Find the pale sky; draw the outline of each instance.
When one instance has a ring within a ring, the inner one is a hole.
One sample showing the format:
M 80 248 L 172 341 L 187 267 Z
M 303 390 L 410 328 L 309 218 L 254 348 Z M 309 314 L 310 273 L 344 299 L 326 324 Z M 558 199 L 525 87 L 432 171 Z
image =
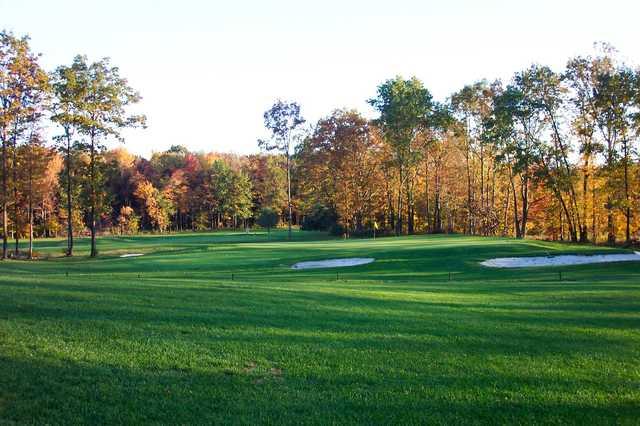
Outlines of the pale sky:
M 49 70 L 60 64 L 69 64 L 76 54 L 87 54 L 92 61 L 107 55 L 144 99 L 137 108 L 148 116 L 148 129 L 127 132 L 126 148 L 144 156 L 180 143 L 193 150 L 245 153 L 258 152 L 256 139 L 265 135 L 261 114 L 278 98 L 298 101 L 306 118 L 313 122 L 337 108 L 356 108 L 369 117 L 374 115 L 365 100 L 375 95 L 377 84 L 396 75 L 419 77 L 439 101 L 466 84 L 482 79 L 507 78 L 536 61 L 560 71 L 570 56 L 591 53 L 593 41 L 606 41 L 614 45 L 631 64 L 640 64 L 640 2 L 636 0 L 510 0 L 450 0 L 446 1 L 376 0 L 319 0 L 314 2 L 298 0 L 211 1 L 93 0 L 0 0 L 0 27 L 20 35 L 29 34 L 34 51 L 42 53 L 42 65 Z

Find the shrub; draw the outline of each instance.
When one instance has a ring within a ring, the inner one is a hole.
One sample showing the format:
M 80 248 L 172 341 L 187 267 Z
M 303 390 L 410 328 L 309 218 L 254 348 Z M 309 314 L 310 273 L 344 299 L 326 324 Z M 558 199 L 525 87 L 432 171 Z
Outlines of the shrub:
M 310 213 L 305 216 L 302 223 L 302 230 L 312 230 L 329 231 L 334 229 L 337 225 L 337 215 L 335 210 L 321 204 L 315 204 Z
M 279 216 L 276 211 L 270 208 L 262 208 L 259 213 L 257 220 L 258 225 L 262 227 L 267 229 L 269 234 L 271 228 L 277 226 L 279 220 Z

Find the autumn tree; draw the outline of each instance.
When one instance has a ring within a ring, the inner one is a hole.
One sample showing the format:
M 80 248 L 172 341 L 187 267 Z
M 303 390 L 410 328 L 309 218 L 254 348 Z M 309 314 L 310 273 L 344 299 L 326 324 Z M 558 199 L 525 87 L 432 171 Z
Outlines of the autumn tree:
M 600 66 L 608 67 L 607 60 L 603 61 L 589 57 L 576 57 L 569 60 L 563 76 L 569 91 L 569 112 L 572 130 L 578 140 L 578 150 L 582 163 L 582 204 L 581 208 L 583 220 L 582 227 L 580 231 L 580 242 L 587 242 L 587 223 L 589 194 L 595 192 L 590 190 L 591 179 L 596 155 L 602 152 L 603 146 L 596 133 L 597 125 L 596 119 L 597 113 L 595 102 L 596 88 Z M 592 240 L 596 243 L 597 237 L 595 225 L 595 215 L 592 215 Z M 594 206 L 596 201 L 592 199 Z
M 121 206 L 117 219 L 117 223 L 119 231 L 121 235 L 130 234 L 134 234 L 138 232 L 139 226 L 140 221 L 134 210 L 129 206 Z
M 122 141 L 121 129 L 129 127 L 145 126 L 146 118 L 141 115 L 132 115 L 127 112 L 127 107 L 139 101 L 141 96 L 129 86 L 127 80 L 121 77 L 118 68 L 111 65 L 109 59 L 105 58 L 86 66 L 88 82 L 79 113 L 81 117 L 79 131 L 86 138 L 81 145 L 83 151 L 89 157 L 86 184 L 88 195 L 88 222 L 91 234 L 91 257 L 97 256 L 96 237 L 96 228 L 98 201 L 101 189 L 101 175 L 98 169 L 98 165 L 101 161 L 106 142 L 110 137 Z M 79 61 L 86 62 L 86 57 L 79 57 Z
M 169 224 L 169 218 L 172 212 L 171 206 L 169 202 L 158 189 L 154 187 L 152 183 L 147 180 L 143 177 L 139 177 L 134 194 L 135 197 L 141 201 L 144 207 L 144 213 L 150 225 L 162 233 L 166 230 Z
M 48 81 L 47 76 L 38 63 L 38 55 L 33 54 L 30 49 L 28 37 L 17 38 L 10 33 L 2 31 L 0 35 L 0 140 L 2 144 L 2 198 L 3 238 L 2 259 L 7 257 L 9 190 L 9 161 L 10 149 L 13 155 L 11 165 L 13 192 L 14 220 L 14 228 L 17 226 L 18 216 L 18 187 L 17 177 L 19 172 L 17 158 L 18 141 L 22 138 L 28 141 L 33 133 L 42 117 L 48 90 Z M 18 250 L 18 230 L 14 229 L 14 234 L 16 238 L 16 254 Z
M 370 104 L 381 114 L 377 121 L 383 133 L 385 140 L 391 147 L 393 156 L 392 160 L 399 176 L 398 180 L 396 210 L 397 214 L 396 227 L 396 235 L 400 235 L 403 231 L 403 221 L 402 216 L 404 208 L 403 201 L 406 194 L 407 220 L 410 234 L 413 232 L 413 199 L 412 178 L 415 165 L 419 162 L 421 150 L 416 145 L 420 135 L 429 125 L 429 116 L 433 108 L 433 103 L 431 94 L 416 77 L 406 80 L 398 76 L 394 79 L 388 80 L 378 87 L 376 97 L 369 100 Z
M 67 256 L 73 256 L 74 240 L 74 193 L 77 193 L 75 176 L 78 163 L 78 156 L 81 146 L 76 137 L 80 136 L 81 127 L 86 121 L 86 109 L 89 92 L 90 79 L 89 66 L 86 57 L 78 55 L 74 59 L 71 65 L 58 66 L 51 76 L 54 99 L 51 110 L 51 120 L 61 128 L 62 134 L 56 135 L 54 139 L 59 149 L 63 153 L 65 166 L 63 176 L 65 187 L 67 218 Z
M 287 209 L 287 180 L 285 168 L 283 166 L 284 158 L 280 155 L 250 155 L 247 159 L 247 164 L 245 168 L 247 174 L 250 179 L 253 193 L 253 204 L 256 212 L 263 208 L 270 208 L 280 214 Z
M 306 178 L 307 193 L 315 195 L 315 203 L 321 202 L 335 209 L 340 223 L 347 234 L 353 231 L 362 232 L 366 224 L 374 221 L 374 212 L 379 208 L 383 201 L 382 177 L 380 173 L 381 147 L 380 142 L 368 121 L 355 111 L 337 110 L 330 116 L 319 121 L 315 127 L 314 133 L 304 141 L 299 154 L 302 162 L 301 168 Z
M 492 112 L 484 121 L 486 136 L 491 138 L 497 146 L 497 152 L 496 159 L 500 165 L 506 169 L 513 203 L 512 207 L 514 222 L 514 229 L 516 238 L 522 238 L 526 236 L 530 202 L 530 186 L 536 163 L 537 148 L 536 143 L 539 130 L 537 123 L 539 116 L 527 108 L 524 94 L 517 79 L 504 90 L 498 90 L 494 98 Z
M 286 161 L 287 185 L 287 208 L 288 238 L 291 239 L 292 225 L 291 177 L 291 151 L 293 146 L 299 141 L 301 134 L 301 126 L 306 122 L 301 114 L 299 105 L 294 102 L 285 102 L 278 100 L 271 108 L 263 114 L 264 124 L 271 134 L 269 139 L 262 139 L 258 141 L 259 146 L 266 151 L 277 151 L 285 155 Z
M 36 206 L 42 203 L 45 197 L 48 186 L 46 171 L 50 165 L 53 154 L 51 150 L 45 146 L 42 137 L 37 133 L 33 133 L 28 141 L 20 147 L 18 157 L 23 165 L 20 183 L 20 191 L 23 195 L 24 201 L 27 210 L 28 242 L 28 257 L 33 259 L 34 221 Z
M 483 123 L 491 112 L 494 88 L 486 81 L 481 81 L 466 86 L 458 92 L 453 94 L 451 98 L 452 109 L 457 115 L 460 132 L 462 136 L 460 144 L 465 154 L 465 168 L 467 192 L 467 221 L 466 232 L 473 234 L 477 231 L 478 222 L 489 215 L 488 177 L 485 177 L 485 171 L 489 170 L 487 164 L 490 160 L 487 155 L 490 151 L 491 140 L 483 135 L 484 128 Z M 475 193 L 476 180 L 474 174 L 473 158 L 474 154 L 479 160 L 479 203 L 475 198 Z

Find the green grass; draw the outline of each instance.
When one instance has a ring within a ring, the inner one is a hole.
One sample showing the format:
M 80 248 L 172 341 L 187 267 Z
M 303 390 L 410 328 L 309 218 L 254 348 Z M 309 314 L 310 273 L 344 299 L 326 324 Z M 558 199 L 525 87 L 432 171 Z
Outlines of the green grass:
M 450 236 L 405 237 L 370 240 L 332 240 L 320 234 L 296 232 L 294 242 L 285 242 L 285 232 L 277 232 L 268 240 L 265 234 L 208 233 L 99 239 L 100 258 L 87 259 L 87 241 L 78 241 L 79 257 L 32 262 L 10 261 L 0 262 L 0 423 L 199 423 L 397 423 L 486 424 L 509 423 L 638 424 L 640 417 L 640 266 L 635 262 L 542 269 L 500 270 L 481 267 L 478 262 L 491 257 L 601 252 L 606 249 L 531 241 Z M 349 268 L 298 271 L 288 268 L 297 261 L 355 256 L 377 258 L 372 264 Z M 66 243 L 59 240 L 37 242 L 37 251 L 58 257 Z M 121 259 L 118 254 L 144 252 L 145 257 Z

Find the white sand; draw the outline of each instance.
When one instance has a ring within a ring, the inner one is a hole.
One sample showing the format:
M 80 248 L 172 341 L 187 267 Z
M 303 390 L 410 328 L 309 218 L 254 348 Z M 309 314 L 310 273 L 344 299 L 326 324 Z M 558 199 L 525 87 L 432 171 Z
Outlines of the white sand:
M 640 261 L 640 252 L 635 252 L 632 254 L 619 254 L 597 255 L 566 255 L 542 257 L 522 257 L 500 258 L 490 259 L 480 263 L 482 265 L 490 267 L 503 268 L 535 267 L 544 266 L 558 266 L 602 263 L 632 261 Z
M 145 254 L 139 253 L 128 253 L 130 254 L 125 254 L 118 256 L 122 258 L 135 257 L 143 256 Z
M 376 260 L 373 258 L 347 258 L 343 259 L 333 259 L 318 261 L 314 261 L 300 262 L 295 264 L 290 268 L 295 269 L 307 269 L 326 268 L 345 267 L 361 265 L 368 264 L 373 262 Z

